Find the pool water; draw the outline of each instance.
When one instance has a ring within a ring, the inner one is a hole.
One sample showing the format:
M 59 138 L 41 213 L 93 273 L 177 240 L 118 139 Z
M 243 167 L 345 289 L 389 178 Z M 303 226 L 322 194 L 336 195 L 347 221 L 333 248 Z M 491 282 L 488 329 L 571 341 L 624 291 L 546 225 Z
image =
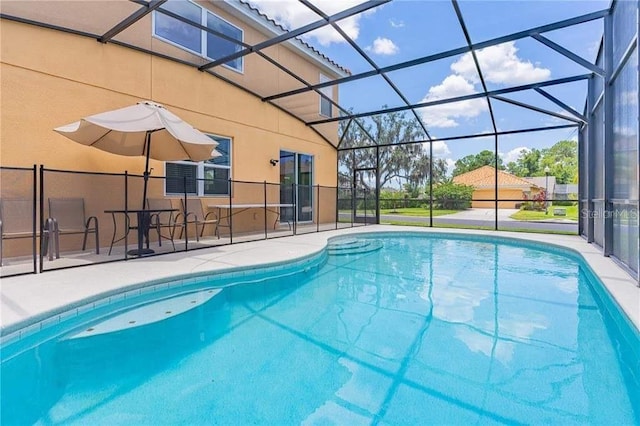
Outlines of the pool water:
M 270 280 L 228 287 L 213 295 L 202 296 L 217 284 L 214 279 L 192 295 L 194 307 L 163 318 L 143 321 L 153 309 L 131 311 L 133 324 L 104 331 L 119 319 L 99 318 L 2 361 L 2 424 L 136 424 L 346 424 L 404 424 L 579 423 L 640 424 L 640 341 L 637 330 L 618 311 L 578 259 L 552 251 L 491 240 L 418 237 L 408 234 L 360 237 L 375 242 L 376 250 L 335 250 L 321 267 Z

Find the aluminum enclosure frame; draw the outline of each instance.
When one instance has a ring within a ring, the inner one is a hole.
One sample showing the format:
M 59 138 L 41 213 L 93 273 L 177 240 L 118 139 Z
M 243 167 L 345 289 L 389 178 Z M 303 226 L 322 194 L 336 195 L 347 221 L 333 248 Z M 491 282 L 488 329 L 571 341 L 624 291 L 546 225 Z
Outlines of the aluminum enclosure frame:
M 613 85 L 630 57 L 638 51 L 638 23 L 636 19 L 635 35 L 625 49 L 621 59 L 614 63 L 612 48 L 617 29 L 613 17 L 619 2 L 613 0 L 609 8 L 479 42 L 472 41 L 458 0 L 452 0 L 451 4 L 466 44 L 457 48 L 381 67 L 366 52 L 364 48 L 342 31 L 338 22 L 385 4 L 392 0 L 369 0 L 331 15 L 307 0 L 299 1 L 317 16 L 317 20 L 301 27 L 282 31 L 277 35 L 254 45 L 250 45 L 189 20 L 164 8 L 166 0 L 130 0 L 140 8 L 123 18 L 101 34 L 88 33 L 72 26 L 64 26 L 1 13 L 0 19 L 15 21 L 93 38 L 102 43 L 111 43 L 181 63 L 234 85 L 299 120 L 312 129 L 337 151 L 387 147 L 366 133 L 373 145 L 365 147 L 342 147 L 344 134 L 338 134 L 334 141 L 323 135 L 318 126 L 338 122 L 350 123 L 345 128 L 354 125 L 366 132 L 361 119 L 387 113 L 407 111 L 414 117 L 425 137 L 415 141 L 402 141 L 401 144 L 428 143 L 431 155 L 433 143 L 438 141 L 471 139 L 475 137 L 492 137 L 494 141 L 494 152 L 497 164 L 499 137 L 508 134 L 523 133 L 574 127 L 578 132 L 579 155 L 586 155 L 587 162 L 580 162 L 579 176 L 587 185 L 580 185 L 579 201 L 586 209 L 580 216 L 579 232 L 590 242 L 594 242 L 594 202 L 603 202 L 605 212 L 614 210 L 615 205 L 635 206 L 637 212 L 640 193 L 624 198 L 614 198 L 615 155 L 614 148 L 614 110 Z M 535 83 L 489 90 L 477 56 L 478 50 L 521 39 L 534 40 L 584 68 L 586 73 Z M 238 44 L 237 52 L 203 64 L 186 61 L 113 39 L 150 13 L 161 13 L 223 39 Z M 306 33 L 325 27 L 332 27 L 353 50 L 354 55 L 358 55 L 367 62 L 371 70 L 320 83 L 309 82 L 298 75 L 295 69 L 289 69 L 263 52 L 265 48 L 284 43 L 304 43 L 298 38 Z M 467 53 L 471 53 L 483 90 L 474 94 L 427 102 L 412 103 L 388 74 L 392 72 Z M 425 107 L 448 104 L 473 99 L 482 99 L 486 101 L 491 119 L 492 131 L 478 135 L 464 135 L 454 138 L 434 138 L 417 110 Z M 249 55 L 257 55 L 301 84 L 301 88 L 278 93 L 260 94 L 222 76 L 214 70 L 226 62 Z M 322 89 L 375 76 L 381 77 L 389 87 L 404 103 L 400 106 L 356 113 L 322 93 Z M 593 63 L 546 37 L 545 33 L 597 20 L 604 20 L 604 34 L 601 55 L 605 56 L 602 64 Z M 498 130 L 494 108 L 496 102 L 509 104 L 522 109 L 523 113 L 530 111 L 547 115 L 563 121 L 560 125 L 535 128 L 524 127 L 506 132 Z M 320 120 L 308 120 L 280 105 L 275 101 L 312 91 L 336 108 L 339 115 Z M 580 113 L 549 93 L 543 88 L 581 81 L 592 81 L 604 79 L 603 93 L 586 93 L 587 101 L 584 113 Z M 535 91 L 562 109 L 562 114 L 508 98 L 504 94 Z M 616 234 L 613 216 L 603 217 L 604 233 L 602 247 L 604 256 L 615 256 Z M 603 143 L 604 167 L 603 182 L 594 182 L 593 169 L 587 166 L 596 166 L 593 154 L 596 143 Z M 594 133 L 593 117 L 595 108 L 602 103 L 604 110 L 604 131 L 601 142 Z M 620 262 L 636 276 L 640 276 L 640 258 L 631 264 L 624 260 Z M 596 200 L 593 193 L 596 184 L 602 185 L 604 192 L 603 200 Z M 241 7 L 251 7 L 243 0 L 225 0 L 226 3 L 236 3 Z M 636 152 L 640 152 L 640 135 L 636 137 Z M 639 9 L 639 1 L 634 1 L 636 16 Z M 380 183 L 376 181 L 376 195 L 380 193 Z M 640 178 L 636 172 L 635 185 L 637 189 Z M 495 208 L 497 214 L 498 202 L 496 193 Z M 495 230 L 499 226 L 496 213 Z M 640 105 L 637 92 L 634 99 Z M 379 202 L 376 214 L 379 220 Z

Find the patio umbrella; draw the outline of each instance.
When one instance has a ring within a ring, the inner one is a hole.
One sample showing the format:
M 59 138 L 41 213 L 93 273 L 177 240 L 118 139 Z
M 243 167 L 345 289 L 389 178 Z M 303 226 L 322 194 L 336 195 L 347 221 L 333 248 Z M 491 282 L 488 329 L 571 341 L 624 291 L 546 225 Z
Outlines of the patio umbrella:
M 143 210 L 146 198 L 149 175 L 149 158 L 164 161 L 173 161 L 184 160 L 201 161 L 220 156 L 215 149 L 217 142 L 213 140 L 178 117 L 159 104 L 149 101 L 143 101 L 131 106 L 90 116 L 73 123 L 53 129 L 57 132 L 81 144 L 94 147 L 112 153 L 128 156 L 146 156 L 144 175 Z

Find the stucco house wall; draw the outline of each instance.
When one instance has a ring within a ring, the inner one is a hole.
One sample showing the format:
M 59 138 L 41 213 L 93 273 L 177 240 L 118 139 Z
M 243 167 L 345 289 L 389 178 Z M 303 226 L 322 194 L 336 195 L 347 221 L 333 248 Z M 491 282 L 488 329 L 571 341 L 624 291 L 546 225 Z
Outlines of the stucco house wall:
M 248 89 L 242 88 L 190 66 L 112 43 L 99 43 L 93 38 L 3 19 L 0 28 L 0 165 L 7 167 L 31 167 L 35 164 L 51 169 L 94 172 L 141 174 L 144 169 L 144 158 L 119 156 L 77 144 L 54 132 L 53 128 L 78 120 L 82 117 L 130 105 L 142 100 L 158 102 L 203 132 L 232 138 L 231 178 L 238 181 L 279 183 L 280 169 L 271 165 L 269 159 L 279 159 L 280 149 L 314 156 L 313 184 L 331 187 L 337 185 L 337 123 L 320 134 L 284 110 L 265 102 L 250 92 L 275 93 L 293 88 L 291 80 L 254 55 L 246 56 L 243 73 L 217 66 L 216 72 Z M 123 207 L 123 180 L 117 177 L 47 172 L 45 185 L 46 197 L 84 197 L 90 215 L 98 215 L 101 225 L 101 246 L 109 243 L 111 234 L 110 218 L 103 210 Z M 48 19 L 86 20 L 87 30 L 99 31 L 98 21 L 128 16 L 130 2 L 27 2 L 3 3 L 3 13 Z M 315 58 L 284 46 L 276 46 L 270 52 L 282 63 L 313 83 L 318 82 L 321 73 L 331 75 L 333 65 L 322 66 L 324 58 Z M 120 35 L 122 40 L 176 57 L 193 55 L 152 36 L 151 14 Z M 244 30 L 244 41 L 253 44 L 270 37 L 237 17 L 207 2 L 198 2 Z M 234 187 L 232 203 L 253 203 L 263 199 L 263 185 Z M 164 176 L 165 164 L 151 159 L 152 177 L 149 188 L 149 197 L 165 197 L 163 182 L 158 178 Z M 319 96 L 311 92 L 298 99 L 301 111 L 291 110 L 297 115 L 319 118 Z M 264 217 L 249 212 L 234 219 L 234 230 L 258 229 L 264 225 Z M 141 184 L 133 179 L 128 188 L 131 205 L 141 204 Z M 1 197 L 22 197 L 24 188 L 12 187 L 4 182 Z M 335 197 L 322 196 L 323 210 L 335 212 Z M 101 13 L 88 13 L 85 9 L 98 6 Z M 216 197 L 203 199 L 203 205 L 216 202 Z M 78 16 L 61 16 L 77 9 Z M 329 220 L 333 215 L 320 214 L 321 220 Z M 274 191 L 274 202 L 278 202 L 279 192 Z M 177 207 L 179 198 L 169 196 Z

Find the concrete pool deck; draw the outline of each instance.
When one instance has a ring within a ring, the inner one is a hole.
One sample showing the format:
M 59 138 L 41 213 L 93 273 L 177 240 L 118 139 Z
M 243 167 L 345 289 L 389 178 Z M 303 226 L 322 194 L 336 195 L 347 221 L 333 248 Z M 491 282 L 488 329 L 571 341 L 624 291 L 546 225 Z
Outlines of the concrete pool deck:
M 101 296 L 150 282 L 179 275 L 220 271 L 228 268 L 256 266 L 296 259 L 322 251 L 330 237 L 377 231 L 402 231 L 438 234 L 446 233 L 453 234 L 485 235 L 554 244 L 580 252 L 637 328 L 640 329 L 640 291 L 635 280 L 611 259 L 603 256 L 597 247 L 576 236 L 519 233 L 515 232 L 425 228 L 383 225 L 374 225 L 274 239 L 256 241 L 187 252 L 182 252 L 121 262 L 94 265 L 85 267 L 52 271 L 44 273 L 3 278 L 0 287 L 0 335 L 5 335 L 65 311 L 66 307 L 95 299 Z

